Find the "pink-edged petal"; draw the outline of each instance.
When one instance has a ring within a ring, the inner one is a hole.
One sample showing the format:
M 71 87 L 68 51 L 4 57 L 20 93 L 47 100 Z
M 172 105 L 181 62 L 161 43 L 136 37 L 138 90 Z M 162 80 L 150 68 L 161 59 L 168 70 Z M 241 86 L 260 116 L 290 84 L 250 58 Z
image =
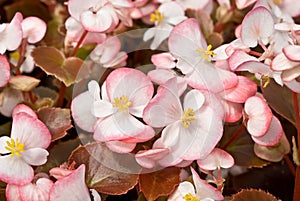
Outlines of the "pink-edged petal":
M 150 72 L 149 70 L 148 75 L 152 81 L 158 84 L 160 84 L 160 85 L 165 83 L 170 79 L 175 77 L 174 72 L 172 70 L 164 69 L 156 69 L 151 71 Z
M 250 134 L 256 137 L 259 137 L 265 135 L 269 128 L 271 123 L 273 114 L 267 103 L 262 98 L 257 96 L 253 96 L 253 97 L 248 98 L 246 102 L 245 101 L 244 109 L 247 115 L 248 120 L 247 123 L 247 129 Z
M 58 180 L 65 177 L 69 175 L 74 171 L 72 170 L 59 167 L 53 167 L 55 168 L 51 168 L 49 171 L 50 176 L 51 176 Z
M 191 90 L 185 95 L 183 105 L 184 110 L 191 109 L 195 111 L 199 110 L 201 108 L 205 101 L 205 97 L 204 96 L 200 91 L 196 90 Z
M 266 134 L 260 137 L 251 136 L 254 141 L 255 142 L 260 145 L 265 146 L 272 146 L 278 143 L 280 140 L 283 134 L 283 130 L 280 122 L 277 117 L 273 116 L 272 119 L 269 129 L 266 133 Z
M 128 143 L 120 141 L 110 141 L 105 143 L 108 148 L 113 151 L 117 153 L 128 153 L 130 152 L 135 148 L 136 144 L 134 143 Z
M 222 45 L 213 50 L 216 55 L 216 56 L 213 57 L 212 60 L 217 60 L 215 61 L 221 60 L 225 60 L 229 58 L 229 56 L 226 51 L 226 49 L 231 45 L 229 44 L 225 44 L 223 45 Z
M 19 12 L 17 12 L 10 23 L 9 25 L 8 23 L 6 30 L 5 29 L 6 35 L 5 40 L 8 41 L 6 45 L 7 45 L 7 50 L 8 50 L 12 51 L 17 49 L 21 43 L 22 39 L 22 35 L 23 35 L 22 31 L 21 22 L 23 19 L 23 17 L 21 13 Z
M 101 100 L 100 95 L 100 88 L 98 82 L 94 81 L 96 80 L 91 80 L 88 84 L 88 90 L 89 92 L 92 96 L 95 101 Z
M 101 201 L 101 197 L 99 193 L 94 189 L 90 189 L 91 193 L 93 197 L 93 200 L 96 201 Z
M 8 61 L 5 55 L 0 55 L 0 87 L 1 87 L 5 86 L 8 82 L 10 78 L 10 66 Z
M 113 19 L 110 14 L 106 9 L 100 9 L 96 14 L 91 11 L 88 10 L 81 13 L 80 18 L 80 20 L 82 24 L 85 29 L 91 32 L 102 32 L 106 31 L 113 26 Z
M 207 170 L 215 170 L 219 168 L 229 168 L 233 166 L 234 164 L 234 160 L 232 156 L 230 154 L 223 150 L 218 148 L 216 148 L 204 159 L 196 161 L 200 168 Z
M 23 38 L 27 38 L 28 42 L 31 43 L 36 43 L 40 41 L 45 35 L 47 27 L 45 22 L 42 20 L 36 17 L 26 17 L 22 22 Z
M 110 102 L 113 102 L 115 98 L 119 98 L 123 96 L 127 96 L 129 100 L 132 104 L 129 109 L 137 107 L 145 107 L 150 100 L 153 94 L 154 90 L 153 85 L 149 77 L 148 77 L 143 73 L 137 70 L 129 68 L 119 68 L 110 73 L 106 80 L 106 84 L 107 94 L 109 98 Z M 139 117 L 142 117 L 142 114 L 133 114 Z
M 300 46 L 298 45 L 290 45 L 282 49 L 283 52 L 288 59 L 292 61 L 299 62 L 300 60 Z
M 225 107 L 224 105 L 225 111 L 225 116 L 224 121 L 227 122 L 231 123 L 236 122 L 242 118 L 243 105 L 239 103 L 236 103 L 228 101 L 224 101 Z
M 224 198 L 221 192 L 219 191 L 215 188 L 209 184 L 204 180 L 201 179 L 197 173 L 192 167 L 191 169 L 192 175 L 196 190 L 196 194 L 200 200 L 207 198 L 209 198 L 213 200 L 223 200 Z
M 85 0 L 85 2 L 83 5 L 81 1 L 75 0 L 69 0 L 68 3 L 68 10 L 71 16 L 78 20 L 80 19 L 80 15 L 83 11 L 88 10 L 94 6 L 95 5 L 97 5 L 98 0 Z
M 249 6 L 258 0 L 236 0 L 235 2 L 238 9 L 243 9 Z
M 29 183 L 33 178 L 34 176 L 34 172 L 31 166 L 24 162 L 21 157 L 16 156 L 12 157 L 9 155 L 5 155 L 7 156 L 1 156 L 0 159 L 0 180 L 4 182 L 9 184 L 22 185 Z
M 232 55 L 230 57 L 228 61 L 229 66 L 232 71 L 236 71 L 236 70 L 242 63 L 250 61 L 257 61 L 259 60 L 255 57 L 251 56 L 244 51 L 240 50 L 235 50 L 237 51 L 234 51 Z
M 42 201 L 49 201 L 50 194 L 49 196 L 50 190 L 51 189 L 53 185 L 53 182 L 50 180 L 46 178 L 41 178 L 37 180 L 35 184 L 31 183 L 27 184 L 28 185 L 20 186 L 19 188 L 19 192 L 21 196 L 22 200 L 28 200 L 37 201 L 35 200 Z
M 294 68 L 283 71 L 281 75 L 282 79 L 284 82 L 288 82 L 293 80 L 300 76 L 300 62 L 297 67 L 296 65 Z
M 89 91 L 87 91 L 79 95 L 72 100 L 71 109 L 72 113 L 72 117 L 73 117 L 75 122 L 80 128 L 89 132 L 93 132 L 94 130 L 94 125 L 97 120 L 97 119 L 92 113 L 92 109 L 94 101 L 94 98 Z
M 11 140 L 11 138 L 7 136 L 4 136 L 0 137 L 0 154 L 7 154 L 11 152 L 5 148 L 7 145 L 7 141 L 10 142 Z
M 149 125 L 153 126 L 154 127 L 163 127 L 168 125 L 180 119 L 182 114 L 181 104 L 179 99 L 177 86 L 177 82 L 176 78 L 173 78 L 168 81 L 163 85 L 159 87 L 155 96 L 149 103 L 144 110 L 143 116 L 143 120 Z
M 165 148 L 162 148 L 158 149 L 152 149 L 144 151 L 139 151 L 135 156 L 135 158 L 138 164 L 145 168 L 151 169 L 149 168 L 154 168 L 158 160 L 162 159 L 163 158 L 169 153 L 169 149 Z
M 92 114 L 97 117 L 101 118 L 106 117 L 114 113 L 115 110 L 114 109 L 111 103 L 106 101 L 98 100 L 100 101 L 95 101 L 93 105 Z
M 242 23 L 241 34 L 241 39 L 245 45 L 249 46 L 250 47 L 256 47 L 259 41 L 266 43 L 265 41 L 268 41 L 268 39 L 272 34 L 274 30 L 274 23 L 273 18 L 269 10 L 263 7 L 257 7 L 249 12 L 245 17 Z
M 300 82 L 296 81 L 297 80 L 293 80 L 289 82 L 284 82 L 284 83 L 288 88 L 297 93 L 300 93 Z
M 236 86 L 232 88 L 225 90 L 225 98 L 228 102 L 229 101 L 237 103 L 243 103 L 250 97 L 255 95 L 257 90 L 257 85 L 253 81 L 248 78 L 244 76 L 238 76 L 238 82 Z
M 133 139 L 137 140 L 134 142 L 138 142 L 145 141 L 147 140 L 141 139 L 140 140 L 138 136 L 142 134 L 147 136 L 148 139 L 150 139 L 154 136 L 154 131 L 152 130 L 153 132 L 149 132 L 148 127 L 135 118 L 129 114 L 125 112 L 118 112 L 116 113 L 103 119 L 99 120 L 96 124 L 95 128 L 94 137 L 95 140 L 103 142 L 120 140 Z
M 49 145 L 51 141 L 51 136 L 50 132 L 44 123 L 37 119 L 25 113 L 20 113 L 16 115 L 15 115 L 13 119 L 12 129 L 11 134 L 11 138 L 16 139 L 18 139 L 21 144 L 22 142 L 25 146 L 25 149 L 34 148 L 47 148 Z
M 67 197 L 68 198 L 71 198 L 80 201 L 80 200 L 89 201 L 91 200 L 89 191 L 86 185 L 85 180 L 85 165 L 82 164 L 75 170 L 69 175 L 55 182 L 50 192 L 50 201 L 65 201 Z
M 7 201 L 22 201 L 19 190 L 19 186 L 10 184 L 7 184 L 6 189 L 6 197 Z
M 168 201 L 182 201 L 184 196 L 186 196 L 184 195 L 191 193 L 189 194 L 195 195 L 196 193 L 195 194 L 195 189 L 192 183 L 185 181 L 183 182 L 181 182 L 177 188 L 170 196 L 168 199 Z
M 270 66 L 267 65 L 261 62 L 257 61 L 247 61 L 243 63 L 236 68 L 235 71 L 247 71 L 251 73 L 258 73 L 263 75 L 267 75 L 271 74 Z
M 40 148 L 33 148 L 25 150 L 22 154 L 22 159 L 28 164 L 35 166 L 37 166 L 45 164 L 47 161 L 47 157 L 49 154 L 47 150 Z
M 23 104 L 20 104 L 16 106 L 13 111 L 12 116 L 14 119 L 14 116 L 20 113 L 25 113 L 33 117 L 34 118 L 38 118 L 37 114 L 28 106 Z
M 175 68 L 175 59 L 171 54 L 167 52 L 168 53 L 164 52 L 166 53 L 163 53 L 152 55 L 151 60 L 154 65 L 158 68 L 168 69 Z
M 106 68 L 113 68 L 122 67 L 126 65 L 126 61 L 128 57 L 127 53 L 125 52 L 118 52 L 116 56 L 111 60 L 108 62 L 103 64 L 103 67 Z
M 277 71 L 281 71 L 290 69 L 300 64 L 298 63 L 300 62 L 294 62 L 289 60 L 284 54 L 285 53 L 281 53 L 277 55 L 272 61 L 271 65 L 271 69 Z

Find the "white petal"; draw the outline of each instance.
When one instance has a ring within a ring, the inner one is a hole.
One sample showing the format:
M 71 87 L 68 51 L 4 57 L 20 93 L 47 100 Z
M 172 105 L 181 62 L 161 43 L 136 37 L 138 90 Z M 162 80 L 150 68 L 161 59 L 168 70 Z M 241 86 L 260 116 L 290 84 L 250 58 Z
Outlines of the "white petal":
M 120 141 L 110 141 L 105 143 L 108 148 L 114 152 L 119 153 L 128 153 L 130 152 L 135 148 L 136 144 L 134 143 L 128 143 Z
M 47 161 L 47 157 L 49 154 L 47 150 L 40 148 L 30 148 L 32 149 L 25 150 L 23 154 L 22 152 L 22 159 L 27 163 L 34 166 L 37 166 L 45 164 Z
M 184 100 L 184 110 L 187 110 L 189 108 L 195 111 L 196 111 L 201 108 L 205 101 L 205 97 L 204 96 L 200 91 L 196 90 L 191 90 L 185 95 Z
M 99 101 L 95 101 L 93 105 L 92 111 L 91 111 L 94 116 L 101 118 L 106 117 L 114 113 L 114 109 L 111 103 L 106 101 L 98 100 Z
M 7 141 L 9 141 L 10 143 L 11 138 L 7 136 L 3 136 L 1 137 L 0 138 L 0 154 L 7 154 L 11 152 L 9 151 L 4 147 L 7 146 Z

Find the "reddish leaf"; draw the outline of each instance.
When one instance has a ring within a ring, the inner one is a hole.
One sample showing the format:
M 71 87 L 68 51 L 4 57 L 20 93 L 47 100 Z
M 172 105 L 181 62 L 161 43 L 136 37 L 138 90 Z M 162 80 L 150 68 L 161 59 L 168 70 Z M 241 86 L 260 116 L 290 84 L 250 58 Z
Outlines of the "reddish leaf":
M 236 194 L 232 197 L 231 201 L 279 201 L 279 200 L 275 198 L 272 194 L 262 191 L 263 190 L 247 189 L 248 190 L 243 189 L 243 190 Z
M 268 164 L 270 162 L 258 158 L 254 152 L 254 143 L 246 129 L 244 129 L 239 135 L 225 150 L 229 152 L 233 157 L 235 161 L 235 165 L 237 165 L 247 167 L 262 167 Z M 226 125 L 224 130 L 224 134 L 220 142 L 220 147 L 222 148 L 228 141 L 235 132 L 238 128 L 239 129 L 240 125 L 235 126 L 231 125 Z
M 39 119 L 45 123 L 50 131 L 52 135 L 52 141 L 54 141 L 63 137 L 67 134 L 67 130 L 71 128 L 72 128 L 71 120 L 70 111 L 69 109 L 55 108 L 45 107 L 47 108 L 42 108 L 37 112 Z
M 118 195 L 127 193 L 131 189 L 137 184 L 138 178 L 138 174 L 130 174 L 126 167 L 122 167 L 118 158 L 122 157 L 126 160 L 127 155 L 117 154 L 111 151 L 106 147 L 100 143 L 92 143 L 84 146 L 81 146 L 74 150 L 68 160 L 70 164 L 75 161 L 77 165 L 84 164 L 86 165 L 86 182 L 89 188 L 93 188 L 99 192 L 112 195 Z M 114 170 L 109 167 L 119 170 L 119 171 Z
M 180 169 L 175 167 L 171 167 L 151 173 L 143 174 L 142 173 L 139 177 L 139 185 L 140 189 L 144 194 L 144 195 L 148 201 L 153 201 L 159 197 L 161 196 L 165 196 L 169 195 L 174 191 L 176 187 L 180 182 Z
M 38 66 L 49 75 L 53 75 L 54 76 L 65 84 L 67 87 L 79 80 L 76 79 L 78 73 L 80 69 L 83 65 L 83 61 L 80 59 L 76 57 L 72 57 L 66 58 L 65 57 L 63 53 L 57 49 L 52 47 L 36 47 L 32 52 L 32 57 L 33 57 L 36 64 Z

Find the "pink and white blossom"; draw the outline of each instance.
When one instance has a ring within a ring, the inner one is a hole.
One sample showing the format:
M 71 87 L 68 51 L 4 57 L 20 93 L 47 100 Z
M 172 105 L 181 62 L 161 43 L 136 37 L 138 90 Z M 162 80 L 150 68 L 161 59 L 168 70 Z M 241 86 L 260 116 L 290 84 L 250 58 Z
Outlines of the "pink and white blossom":
M 33 178 L 34 175 L 32 166 L 30 165 L 37 166 L 44 164 L 47 160 L 48 152 L 46 149 L 49 145 L 51 141 L 51 135 L 48 129 L 45 124 L 40 121 L 32 110 L 27 106 L 23 105 L 19 105 L 14 109 L 13 114 L 13 120 L 11 133 L 10 137 L 6 136 L 2 136 L 0 139 L 0 154 L 1 152 L 0 161 L 1 164 L 0 169 L 0 180 L 10 184 L 19 185 L 23 185 L 29 183 Z
M 10 78 L 10 65 L 6 57 L 7 56 L 1 55 L 0 56 L 0 87 L 1 87 L 5 86 L 8 82 Z
M 24 19 L 21 24 L 23 33 L 23 38 L 27 39 L 28 43 L 34 44 L 42 40 L 43 37 L 45 36 L 47 28 L 46 24 L 44 21 L 37 17 L 28 17 Z

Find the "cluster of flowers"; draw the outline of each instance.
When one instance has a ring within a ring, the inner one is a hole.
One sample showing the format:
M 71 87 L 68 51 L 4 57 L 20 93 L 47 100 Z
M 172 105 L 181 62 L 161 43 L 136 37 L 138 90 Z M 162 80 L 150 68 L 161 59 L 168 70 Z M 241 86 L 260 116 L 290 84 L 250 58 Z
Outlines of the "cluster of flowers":
M 257 83 L 238 72 L 245 71 L 253 73 L 263 87 L 267 87 L 271 79 L 281 86 L 285 85 L 295 93 L 300 93 L 300 66 L 299 25 L 295 24 L 292 17 L 299 15 L 300 11 L 290 6 L 288 1 L 280 2 L 269 0 L 235 1 L 238 8 L 242 9 L 254 4 L 253 8 L 247 14 L 235 31 L 236 39 L 228 44 L 224 44 L 213 50 L 212 45 L 208 44 L 196 19 L 185 16 L 185 11 L 190 8 L 204 10 L 210 14 L 214 2 L 210 0 L 197 1 L 191 0 L 137 0 L 133 2 L 129 0 L 87 0 L 83 3 L 79 0 L 68 0 L 67 5 L 70 16 L 65 22 L 66 31 L 65 46 L 74 48 L 91 43 L 97 44 L 90 55 L 90 59 L 104 68 L 114 68 L 102 84 L 92 79 L 88 84 L 88 90 L 75 97 L 71 105 L 71 111 L 75 122 L 81 129 L 92 133 L 95 141 L 104 143 L 113 152 L 135 154 L 135 159 L 140 166 L 147 169 L 172 166 L 189 167 L 195 160 L 201 171 L 212 175 L 216 188 L 200 178 L 196 171 L 191 167 L 193 184 L 183 180 L 168 200 L 222 200 L 223 179 L 220 173 L 221 168 L 230 168 L 235 164 L 232 155 L 217 147 L 223 135 L 223 122 L 232 123 L 243 119 L 243 123 L 254 142 L 262 146 L 273 146 L 279 143 L 284 134 L 280 121 L 273 114 L 262 94 L 257 91 Z M 65 200 L 74 197 L 74 200 L 91 200 L 89 190 L 85 183 L 85 166 L 81 165 L 76 169 L 69 167 L 52 168 L 50 175 L 55 178 L 55 183 L 46 175 L 35 175 L 32 166 L 38 166 L 46 163 L 48 154 L 47 149 L 51 142 L 51 135 L 48 129 L 32 109 L 20 103 L 24 101 L 20 92 L 20 98 L 2 97 L 1 114 L 13 117 L 11 136 L 1 136 L 0 141 L 0 180 L 7 183 L 6 194 L 8 200 Z M 32 71 L 35 65 L 30 53 L 35 48 L 34 44 L 42 40 L 46 32 L 46 24 L 36 16 L 23 19 L 22 14 L 16 13 L 11 22 L 0 25 L 0 87 L 5 87 L 12 80 L 11 71 L 14 70 L 16 77 Z M 131 27 L 138 18 L 151 27 L 145 32 L 143 38 L 146 41 L 152 40 L 150 50 L 158 49 L 163 41 L 168 40 L 168 52 L 153 54 L 151 60 L 156 68 L 146 74 L 136 69 L 126 67 L 127 53 L 121 50 L 121 41 L 112 35 L 116 32 L 121 32 L 125 25 Z M 153 140 L 152 148 L 135 150 L 137 144 Z M 19 57 L 18 52 L 10 53 L 10 60 L 5 53 L 19 49 L 26 53 Z M 231 8 L 230 1 L 218 0 L 218 4 Z M 102 200 L 96 191 L 91 189 L 93 200 Z M 219 172 L 214 178 L 214 170 Z M 254 52 L 255 47 L 261 52 Z

